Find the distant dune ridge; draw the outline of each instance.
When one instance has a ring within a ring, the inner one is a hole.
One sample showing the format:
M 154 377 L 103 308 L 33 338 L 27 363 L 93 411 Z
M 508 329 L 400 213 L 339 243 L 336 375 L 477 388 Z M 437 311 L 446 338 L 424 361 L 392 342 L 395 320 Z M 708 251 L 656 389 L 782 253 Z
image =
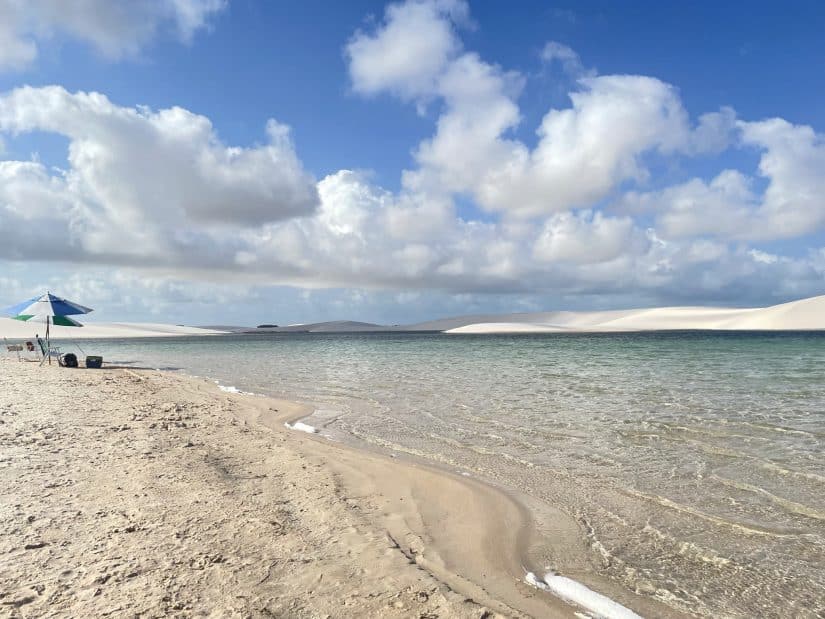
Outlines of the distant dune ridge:
M 51 327 L 53 338 L 120 338 L 216 335 L 226 333 L 334 333 L 411 331 L 416 332 L 444 332 L 454 334 L 585 332 L 619 332 L 673 330 L 757 330 L 772 331 L 795 330 L 825 330 L 825 295 L 762 308 L 675 307 L 580 312 L 568 311 L 460 316 L 401 326 L 384 326 L 370 323 L 350 321 L 321 322 L 262 329 L 229 326 L 204 328 L 152 323 L 88 323 L 83 328 Z M 31 338 L 36 333 L 45 334 L 45 325 L 22 322 L 0 317 L 0 336 L 15 339 Z
M 492 333 L 589 332 L 677 330 L 814 330 L 825 329 L 825 295 L 762 308 L 673 307 L 589 312 L 554 312 L 475 317 L 459 318 L 427 323 L 449 333 Z
M 213 335 L 223 333 L 223 331 L 176 325 L 149 323 L 102 323 L 88 322 L 82 328 L 70 327 L 50 326 L 50 334 L 53 339 L 120 338 L 161 337 L 199 335 Z M 11 339 L 32 339 L 36 333 L 44 337 L 46 328 L 45 323 L 23 322 L 7 318 L 0 318 L 0 337 L 5 337 Z
M 364 332 L 387 331 L 388 327 L 376 324 L 353 321 L 339 320 L 341 321 L 321 322 L 317 323 L 297 324 L 271 328 L 260 328 L 253 330 L 256 331 L 285 333 L 294 332 L 309 332 L 313 333 L 330 332 Z

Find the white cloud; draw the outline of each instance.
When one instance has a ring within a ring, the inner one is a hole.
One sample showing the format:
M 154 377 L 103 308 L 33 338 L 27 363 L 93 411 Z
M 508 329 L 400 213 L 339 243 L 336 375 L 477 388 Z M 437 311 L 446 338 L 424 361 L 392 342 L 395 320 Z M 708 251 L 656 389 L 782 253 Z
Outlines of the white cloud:
M 181 40 L 188 43 L 197 31 L 207 26 L 210 18 L 225 8 L 228 0 L 145 0 L 130 2 L 103 0 L 74 0 L 69 8 L 64 0 L 0 0 L 0 70 L 20 70 L 31 64 L 38 57 L 38 43 L 61 35 L 88 43 L 107 58 L 115 60 L 127 56 L 134 56 L 155 38 L 160 30 L 171 26 Z
M 548 41 L 542 49 L 540 55 L 541 60 L 547 64 L 558 62 L 566 73 L 575 77 L 581 76 L 586 74 L 595 75 L 595 71 L 590 71 L 585 69 L 579 54 L 570 47 L 562 43 L 555 41 Z
M 450 12 L 437 3 L 410 1 L 388 7 L 386 21 L 373 36 L 358 34 L 347 47 L 354 90 L 368 95 L 386 91 L 405 100 L 439 96 L 445 105 L 433 137 L 421 143 L 415 152 L 418 168 L 404 172 L 404 187 L 413 193 L 470 195 L 484 210 L 520 217 L 540 217 L 574 208 L 589 208 L 627 181 L 643 182 L 649 174 L 643 160 L 647 154 L 704 153 L 726 148 L 736 115 L 728 108 L 701 116 L 694 129 L 674 87 L 654 78 L 630 75 L 596 76 L 585 72 L 576 51 L 558 42 L 548 42 L 542 52 L 544 62 L 560 61 L 571 73 L 579 75 L 578 89 L 570 94 L 571 108 L 549 110 L 537 131 L 538 142 L 534 149 L 509 135 L 522 121 L 517 101 L 525 82 L 523 76 L 484 61 L 476 53 L 459 53 L 460 45 Z
M 185 42 L 189 42 L 198 30 L 209 27 L 209 19 L 226 8 L 229 0 L 172 0 L 173 14 L 178 31 Z
M 37 161 L 0 161 L 0 260 L 68 262 L 81 269 L 115 265 L 117 272 L 94 278 L 123 295 L 145 278 L 146 295 L 182 300 L 234 281 L 245 293 L 264 285 L 294 285 L 319 291 L 311 294 L 335 304 L 366 303 L 387 291 L 422 291 L 417 303 L 438 297 L 444 308 L 475 303 L 487 293 L 506 293 L 525 307 L 540 307 L 553 295 L 598 295 L 601 304 L 611 299 L 756 301 L 822 292 L 825 251 L 814 248 L 807 257 L 789 258 L 750 246 L 750 240 L 802 235 L 823 225 L 823 139 L 811 129 L 775 120 L 747 124 L 726 108 L 691 121 L 675 88 L 653 77 L 625 75 L 581 77 L 567 108 L 546 111 L 532 146 L 515 136 L 522 118 L 518 103 L 526 78 L 462 49 L 455 25 L 469 19 L 464 2 L 413 1 L 388 7 L 385 19 L 370 34 L 358 33 L 347 46 L 354 89 L 364 94 L 387 92 L 419 104 L 438 97 L 441 104 L 433 135 L 414 150 L 415 166 L 403 174 L 401 191 L 391 192 L 370 182 L 370 174 L 343 169 L 315 182 L 299 159 L 286 126 L 270 120 L 263 145 L 238 147 L 223 143 L 209 119 L 178 107 L 161 110 L 117 105 L 99 93 L 70 93 L 59 87 L 21 88 L 0 96 L 0 134 L 13 141 L 17 133 L 40 132 L 65 136 L 69 145 L 65 170 L 49 169 Z M 711 180 L 693 179 L 654 191 L 646 190 L 652 162 L 659 166 L 726 149 L 731 143 L 759 150 L 761 180 L 737 170 L 723 170 Z M 495 214 L 480 221 L 456 214 L 459 198 Z M 604 205 L 622 191 L 620 216 L 604 214 Z M 320 288 L 345 288 L 349 291 L 325 295 Z M 549 56 L 573 54 L 555 46 Z
M 391 92 L 407 100 L 427 98 L 433 94 L 438 77 L 448 62 L 461 49 L 461 44 L 453 29 L 453 22 L 466 20 L 468 12 L 467 4 L 462 0 L 414 0 L 387 6 L 383 22 L 371 33 L 357 32 L 346 46 L 353 89 L 360 94 L 373 95 L 385 91 Z
M 698 124 L 690 136 L 689 143 L 686 148 L 687 153 L 699 155 L 709 153 L 720 153 L 727 149 L 735 140 L 735 136 L 737 132 L 736 121 L 736 112 L 730 107 L 725 106 L 718 111 L 700 115 Z
M 398 214 L 417 207 L 407 197 L 394 195 L 369 183 L 363 175 L 343 170 L 319 182 L 321 204 L 316 215 L 263 224 L 240 231 L 192 222 L 190 243 L 165 245 L 160 252 L 147 245 L 113 247 L 104 255 L 88 249 L 82 232 L 71 237 L 73 205 L 59 200 L 60 190 L 39 199 L 21 189 L 45 189 L 36 166 L 32 180 L 21 179 L 16 194 L 0 196 L 0 204 L 16 203 L 17 210 L 0 209 L 0 231 L 12 244 L 3 246 L 3 257 L 35 264 L 39 260 L 75 263 L 80 274 L 87 272 L 82 263 L 128 266 L 128 270 L 107 270 L 96 276 L 105 292 L 60 286 L 62 293 L 108 301 L 106 294 L 143 296 L 157 307 L 168 308 L 163 299 L 216 295 L 220 286 L 230 302 L 230 290 L 281 284 L 312 288 L 350 288 L 362 290 L 422 290 L 419 312 L 440 295 L 469 294 L 464 305 L 479 302 L 478 294 L 505 293 L 533 299 L 532 303 L 545 306 L 560 295 L 598 295 L 604 299 L 630 295 L 636 299 L 662 300 L 759 300 L 793 294 L 814 294 L 822 281 L 822 258 L 770 261 L 746 249 L 732 249 L 723 243 L 695 240 L 663 240 L 638 228 L 628 217 L 611 218 L 599 213 L 556 214 L 544 222 L 515 224 L 463 221 L 452 215 L 445 226 L 436 225 L 405 236 L 390 233 Z M 42 210 L 24 220 L 25 207 L 34 202 L 42 205 Z M 146 216 L 143 226 L 152 228 L 152 217 Z M 116 237 L 122 232 L 110 226 L 107 231 Z M 28 242 L 22 245 L 18 238 L 28 235 Z M 445 312 L 460 307 L 443 305 Z M 78 286 L 88 277 L 79 274 Z
M 484 62 L 475 54 L 465 54 L 451 63 L 439 81 L 439 90 L 446 102 L 446 110 L 439 119 L 435 136 L 420 144 L 415 154 L 420 169 L 405 173 L 404 185 L 412 191 L 430 193 L 485 193 L 485 183 L 496 182 L 489 176 L 497 170 L 503 174 L 522 148 L 521 143 L 500 139 L 506 131 L 515 127 L 520 120 L 519 109 L 513 100 L 523 86 L 519 74 L 505 72 Z M 482 198 L 481 205 L 488 206 Z
M 538 131 L 539 143 L 532 153 L 520 144 L 508 166 L 488 170 L 479 196 L 480 202 L 489 208 L 529 216 L 561 211 L 571 208 L 586 208 L 606 196 L 620 183 L 628 179 L 642 180 L 648 174 L 639 156 L 651 150 L 671 151 L 680 147 L 688 132 L 686 115 L 674 90 L 659 80 L 638 76 L 602 76 L 580 80 L 582 90 L 571 94 L 572 108 L 547 112 Z
M 30 64 L 37 56 L 37 46 L 33 41 L 21 38 L 17 30 L 20 10 L 19 3 L 7 0 L 0 2 L 0 71 L 22 68 Z
M 750 255 L 756 262 L 766 264 L 776 264 L 780 260 L 779 256 L 758 250 L 754 249 L 748 251 Z
M 70 93 L 59 87 L 30 88 L 26 86 L 0 97 L 0 131 L 13 133 L 40 131 L 59 134 L 69 138 L 68 171 L 52 175 L 38 162 L 1 162 L 6 181 L 0 188 L 8 198 L 0 210 L 19 220 L 48 212 L 55 221 L 64 220 L 68 227 L 67 243 L 93 254 L 167 252 L 176 246 L 184 248 L 213 226 L 251 226 L 312 213 L 319 201 L 315 184 L 296 156 L 287 127 L 271 120 L 267 126 L 267 143 L 246 148 L 224 146 L 208 119 L 180 108 L 159 110 L 120 107 L 98 93 Z
M 657 229 L 667 238 L 684 238 L 696 236 L 714 236 L 735 238 L 752 232 L 749 228 L 756 199 L 752 186 L 752 179 L 735 170 L 724 170 L 709 183 L 697 178 L 656 192 L 629 192 L 622 198 L 621 207 L 631 212 L 654 212 L 657 217 Z
M 757 190 L 757 179 L 736 170 L 724 170 L 709 182 L 698 178 L 655 192 L 630 192 L 621 199 L 621 207 L 629 211 L 646 211 L 656 213 L 657 227 L 663 235 L 672 238 L 685 238 L 695 236 L 712 236 L 735 240 L 752 241 L 794 238 L 815 233 L 825 228 L 825 140 L 809 126 L 792 125 L 781 119 L 736 123 L 742 146 L 761 150 L 758 174 L 769 182 L 762 193 Z
M 656 79 L 639 76 L 606 76 L 581 78 L 579 90 L 571 94 L 572 108 L 548 111 L 538 130 L 538 144 L 532 151 L 523 142 L 505 137 L 507 132 L 517 126 L 521 117 L 515 101 L 521 85 L 518 75 L 507 73 L 472 54 L 466 54 L 451 63 L 440 81 L 440 91 L 447 104 L 434 137 L 422 143 L 416 153 L 419 169 L 405 173 L 405 184 L 409 189 L 471 194 L 482 208 L 522 217 L 534 217 L 577 208 L 586 208 L 610 194 L 618 185 L 627 180 L 643 181 L 648 175 L 640 156 L 653 151 L 668 153 L 689 148 L 692 132 L 678 96 L 672 87 Z
M 627 254 L 643 252 L 647 242 L 629 217 L 614 218 L 605 216 L 599 212 L 583 211 L 576 214 L 567 212 L 554 215 L 547 219 L 535 244 L 533 254 L 539 260 L 545 262 L 568 262 L 576 264 L 590 264 L 606 262 Z
M 820 230 L 825 226 L 825 137 L 815 132 L 810 126 L 794 125 L 782 119 L 777 118 L 758 122 L 740 122 L 743 143 L 763 150 L 759 164 L 759 175 L 770 180 L 756 218 L 761 221 L 763 229 L 761 236 L 765 238 L 790 238 Z

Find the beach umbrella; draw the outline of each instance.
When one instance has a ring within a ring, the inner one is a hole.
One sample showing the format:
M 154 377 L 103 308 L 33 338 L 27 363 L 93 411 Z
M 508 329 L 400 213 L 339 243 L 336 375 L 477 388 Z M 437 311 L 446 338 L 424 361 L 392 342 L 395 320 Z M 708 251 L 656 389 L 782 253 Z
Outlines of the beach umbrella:
M 49 351 L 50 325 L 81 327 L 82 325 L 69 316 L 90 313 L 92 309 L 56 296 L 48 292 L 45 294 L 28 300 L 5 309 L 3 312 L 16 320 L 36 322 L 46 322 L 46 354 L 51 364 L 51 358 Z

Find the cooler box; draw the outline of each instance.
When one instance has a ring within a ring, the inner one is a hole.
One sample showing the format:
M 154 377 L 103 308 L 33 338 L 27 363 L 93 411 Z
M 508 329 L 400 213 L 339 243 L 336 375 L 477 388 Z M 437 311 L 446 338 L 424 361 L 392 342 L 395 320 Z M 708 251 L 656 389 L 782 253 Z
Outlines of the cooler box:
M 102 367 L 103 360 L 102 356 L 86 356 L 86 368 L 98 369 Z

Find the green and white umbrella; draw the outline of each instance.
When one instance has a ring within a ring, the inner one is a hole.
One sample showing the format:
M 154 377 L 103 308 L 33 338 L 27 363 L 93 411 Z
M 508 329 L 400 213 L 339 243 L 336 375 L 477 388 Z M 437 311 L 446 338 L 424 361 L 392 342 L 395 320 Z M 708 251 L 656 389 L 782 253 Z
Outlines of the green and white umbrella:
M 5 309 L 3 313 L 9 315 L 16 320 L 36 322 L 44 322 L 46 326 L 46 355 L 51 363 L 49 349 L 50 325 L 79 327 L 83 325 L 69 316 L 90 313 L 92 309 L 56 296 L 49 293 L 41 295 Z
M 30 322 L 41 322 L 45 324 L 48 323 L 57 326 L 78 327 L 82 327 L 83 325 L 74 319 L 67 316 L 60 316 L 56 315 L 52 316 L 48 315 L 24 315 L 26 314 L 11 317 L 15 320 Z

